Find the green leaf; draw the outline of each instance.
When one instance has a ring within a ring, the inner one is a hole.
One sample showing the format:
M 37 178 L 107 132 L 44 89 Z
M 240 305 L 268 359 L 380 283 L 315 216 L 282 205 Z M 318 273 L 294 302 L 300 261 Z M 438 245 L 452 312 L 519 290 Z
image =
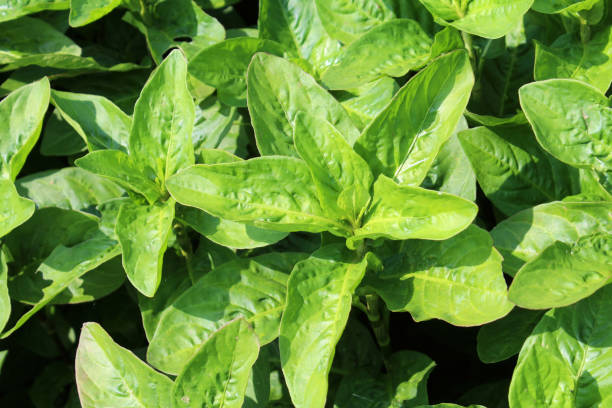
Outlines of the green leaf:
M 11 301 L 7 284 L 8 273 L 8 269 L 6 260 L 6 256 L 4 251 L 0 250 L 0 334 L 3 330 L 10 316 L 11 310 Z
M 148 347 L 147 360 L 156 367 L 171 374 L 178 374 L 184 366 L 194 355 L 202 343 L 221 327 L 237 317 L 244 317 L 253 326 L 261 344 L 267 344 L 278 337 L 281 314 L 285 307 L 285 301 L 288 273 L 296 262 L 304 259 L 304 255 L 297 253 L 272 253 L 248 259 L 239 259 L 225 263 L 211 271 L 178 297 L 162 314 L 157 329 Z
M 572 246 L 582 237 L 600 232 L 612 233 L 612 203 L 600 202 L 556 202 L 537 206 L 518 213 L 498 224 L 491 232 L 496 247 L 501 253 L 504 258 L 503 268 L 505 273 L 514 276 L 523 265 L 539 256 L 544 250 L 558 241 Z
M 389 374 L 375 376 L 371 370 L 362 370 L 345 376 L 340 384 L 334 400 L 334 408 L 390 408 L 408 406 L 414 406 L 428 402 L 427 389 L 427 380 L 430 373 L 436 365 L 429 357 L 421 353 L 413 351 L 399 351 L 390 356 L 389 361 L 391 365 L 391 370 Z
M 468 126 L 464 117 L 459 122 L 453 134 L 441 147 L 426 177 L 420 187 L 448 193 L 456 195 L 472 201 L 476 201 L 476 176 L 464 149 L 461 144 L 457 135 L 461 131 L 466 130 Z
M 337 92 L 335 96 L 341 103 L 358 129 L 363 130 L 389 103 L 399 88 L 395 80 L 389 77 L 384 77 L 364 85 L 356 89 Z
M 64 92 L 53 90 L 51 94 L 51 101 L 64 120 L 79 134 L 87 144 L 90 151 L 102 149 L 111 149 L 127 151 L 129 133 L 132 125 L 132 119 L 108 99 L 101 96 Z
M 128 190 L 132 190 L 142 195 L 151 203 L 155 202 L 162 194 L 158 185 L 157 185 L 143 174 L 142 170 L 132 157 L 121 151 L 117 150 L 100 150 L 88 154 L 85 156 L 76 160 L 75 164 L 79 167 L 92 173 L 96 173 L 117 183 Z
M 10 232 L 15 228 L 23 223 L 31 217 L 35 210 L 35 204 L 31 200 L 21 197 L 18 193 L 13 183 L 9 180 L 0 178 L 0 237 L 2 237 Z
M 353 239 L 358 240 L 366 238 L 372 239 L 382 237 L 401 240 L 418 238 L 416 239 L 442 240 L 447 239 L 460 232 L 470 225 L 476 215 L 478 208 L 475 204 L 462 198 L 445 193 L 428 190 L 419 187 L 401 186 L 382 174 L 375 183 L 373 197 L 369 208 L 365 215 L 361 228 L 355 230 Z
M 220 218 L 252 224 L 261 228 L 287 232 L 298 231 L 318 232 L 329 230 L 344 234 L 348 233 L 346 226 L 327 215 L 321 207 L 308 167 L 302 160 L 286 157 L 261 157 L 239 162 L 210 165 L 196 165 L 182 171 L 167 181 L 167 188 L 175 199 L 181 204 L 198 208 Z
M 171 408 L 171 391 L 173 383 L 170 379 L 154 370 L 143 362 L 130 351 L 116 344 L 108 334 L 96 323 L 85 323 L 82 328 L 76 355 L 76 380 L 79 392 L 80 402 L 84 408 L 91 408 L 104 406 L 123 407 L 148 407 Z
M 526 116 L 533 128 L 538 141 L 548 152 L 560 160 L 575 167 L 592 168 L 602 171 L 612 166 L 612 109 L 606 96 L 595 88 L 579 81 L 568 79 L 556 79 L 524 85 L 519 91 L 520 101 Z
M 44 156 L 65 156 L 77 154 L 87 150 L 86 144 L 80 135 L 74 130 L 72 126 L 65 121 L 57 109 L 53 109 L 51 114 L 47 119 L 42 132 L 41 137 L 40 153 Z
M 460 50 L 437 59 L 433 63 L 413 77 L 395 96 L 389 105 L 367 127 L 355 144 L 355 149 L 368 163 L 375 176 L 382 174 L 392 178 L 401 184 L 420 185 L 425 177 L 441 146 L 452 134 L 466 106 L 474 80 L 470 63 L 466 53 Z
M 150 342 L 157 330 L 162 313 L 184 292 L 193 285 L 187 271 L 186 260 L 172 251 L 167 251 L 164 257 L 162 280 L 155 296 L 151 298 L 138 293 L 138 304 L 141 314 L 143 326 L 147 340 Z
M 78 27 L 86 25 L 101 18 L 111 12 L 115 8 L 119 6 L 123 0 L 70 0 L 70 6 L 69 23 L 71 27 Z
M 603 92 L 607 91 L 612 80 L 612 29 L 609 27 L 593 35 L 587 43 L 583 43 L 572 34 L 566 34 L 560 37 L 549 47 L 536 42 L 536 51 L 534 76 L 537 81 L 556 78 L 571 78 L 586 82 Z
M 135 162 L 146 170 L 152 171 L 162 183 L 166 179 L 181 169 L 194 164 L 194 155 L 191 135 L 195 116 L 195 109 L 193 100 L 187 86 L 187 62 L 180 51 L 174 50 L 150 76 L 142 91 L 134 109 L 134 122 L 129 137 L 129 151 Z
M 393 10 L 385 0 L 376 0 L 372 1 L 362 0 L 315 0 L 318 15 L 326 31 L 331 37 L 340 41 L 345 44 L 349 44 L 356 40 L 371 29 L 379 25 L 388 20 L 396 18 Z
M 209 97 L 198 105 L 196 104 L 194 129 L 192 135 L 194 148 L 196 155 L 202 155 L 203 149 L 219 149 L 234 154 L 243 155 L 247 139 L 246 130 L 250 125 L 239 112 L 238 108 L 228 106 L 223 104 L 215 97 Z M 213 164 L 203 160 L 203 164 Z
M 489 200 L 504 214 L 510 215 L 542 203 L 560 200 L 567 196 L 578 193 L 578 171 L 557 160 L 541 149 L 528 125 L 516 126 L 478 127 L 463 131 L 458 136 L 474 170 L 479 184 Z
M 485 231 L 473 225 L 463 232 L 450 239 L 441 242 L 420 240 L 401 242 L 395 254 L 386 260 L 384 272 L 368 275 L 364 284 L 378 293 L 385 301 L 391 311 L 409 311 L 416 322 L 434 318 L 441 319 L 458 326 L 471 326 L 480 325 L 501 318 L 509 312 L 513 306 L 507 299 L 507 289 L 501 268 L 502 258 L 494 247 L 490 235 Z
M 264 39 L 273 40 L 281 44 L 294 55 L 309 62 L 317 71 L 326 66 L 340 49 L 340 43 L 329 36 L 320 20 L 314 0 L 303 1 L 296 3 L 289 0 L 261 0 L 259 8 L 258 28 L 260 38 Z
M 247 37 L 240 37 L 226 40 L 204 49 L 189 60 L 189 73 L 199 80 L 217 89 L 217 94 L 220 100 L 228 105 L 242 107 L 246 106 L 247 93 L 246 72 L 253 55 L 259 52 L 264 52 L 280 56 L 284 53 L 283 46 L 273 41 Z
M 201 347 L 177 377 L 173 387 L 173 407 L 206 407 L 241 408 L 243 403 L 248 381 L 251 374 L 251 369 L 259 354 L 259 344 L 257 336 L 249 326 L 246 320 L 241 318 L 233 321 L 214 333 Z
M 355 127 L 347 113 L 337 101 L 308 74 L 296 65 L 284 59 L 261 53 L 255 55 L 249 67 L 247 76 L 248 88 L 248 106 L 251 117 L 259 152 L 263 155 L 278 155 L 297 156 L 293 144 L 294 123 L 295 117 L 299 111 L 304 111 L 314 116 L 325 120 L 334 126 L 340 131 L 347 142 L 352 146 L 359 136 L 359 132 Z
M 40 288 L 42 295 L 36 304 L 17 320 L 13 327 L 2 334 L 2 338 L 6 338 L 25 323 L 32 316 L 45 306 L 83 275 L 118 255 L 120 251 L 119 245 L 113 240 L 108 239 L 100 234 L 71 247 L 66 247 L 62 245 L 58 245 L 36 270 L 37 278 L 45 282 L 47 286 Z
M 179 206 L 175 217 L 188 225 L 200 234 L 206 237 L 217 244 L 236 249 L 245 249 L 256 248 L 271 245 L 285 238 L 289 233 L 262 229 L 242 223 L 231 221 L 216 217 L 195 208 Z
M 369 189 L 373 181 L 373 177 L 366 162 L 358 155 L 344 139 L 338 130 L 328 122 L 300 111 L 295 117 L 294 130 L 295 147 L 300 156 L 307 164 L 312 174 L 314 182 L 318 192 L 320 201 L 326 210 L 339 214 L 338 218 L 348 217 L 353 224 L 357 223 L 370 199 Z
M 612 275 L 612 234 L 606 233 L 600 233 L 582 237 L 573 245 L 557 242 L 545 249 L 540 255 L 523 266 L 516 275 L 510 288 L 509 295 L 511 301 L 521 307 L 531 309 L 545 309 L 570 305 L 590 295 L 609 282 Z
M 92 56 L 83 56 L 86 52 L 56 28 L 40 19 L 23 17 L 16 20 L 0 23 L 0 29 L 4 34 L 0 39 L 0 72 L 12 71 L 19 68 L 33 65 L 64 70 L 105 71 L 125 71 L 144 68 L 143 66 L 132 63 L 118 63 L 111 54 L 100 47 L 96 47 L 86 50 Z
M 70 167 L 57 170 L 49 170 L 33 174 L 20 178 L 16 182 L 16 187 L 19 194 L 32 200 L 38 208 L 53 207 L 76 210 L 87 210 L 105 201 L 122 196 L 125 191 L 110 180 L 104 178 L 75 167 Z
M 23 166 L 28 155 L 38 140 L 42 126 L 43 119 L 48 106 L 50 89 L 48 79 L 44 78 L 36 82 L 22 87 L 12 92 L 0 102 L 0 122 L 2 126 L 0 130 L 0 176 L 14 181 Z M 0 61 L 2 54 L 0 50 Z
M 499 38 L 513 30 L 522 17 L 530 8 L 534 0 L 465 0 L 460 1 L 454 0 L 419 0 L 436 18 L 462 31 L 482 37 L 489 38 Z
M 570 307 L 552 310 L 545 314 L 523 346 L 512 379 L 509 395 L 510 408 L 545 406 L 574 407 L 599 406 L 607 406 L 612 392 L 610 377 L 612 373 L 609 369 L 609 362 L 612 357 L 612 329 L 609 317 L 612 312 L 612 286 L 607 285 L 595 294 Z
M 395 19 L 377 26 L 343 49 L 323 72 L 321 80 L 329 89 L 349 89 L 358 87 L 386 75 L 397 77 L 403 76 L 410 71 L 421 67 L 430 59 L 432 40 L 421 28 L 417 22 L 407 19 Z
M 70 5 L 70 0 L 0 0 L 0 22 L 12 20 L 25 15 L 35 13 L 46 10 L 61 10 L 68 9 Z
M 544 311 L 537 311 L 527 310 L 515 307 L 510 313 L 501 319 L 481 327 L 478 333 L 477 340 L 477 351 L 480 360 L 485 363 L 497 363 L 506 360 L 519 353 L 523 344 L 543 315 Z
M 307 259 L 297 264 L 292 272 L 288 283 L 287 304 L 281 321 L 279 342 L 282 368 L 292 401 L 297 408 L 324 408 L 328 387 L 327 378 L 332 362 L 336 345 L 342 334 L 351 308 L 352 294 L 364 276 L 367 264 L 367 260 L 355 259 L 355 254 L 347 249 L 342 243 L 324 247 L 314 253 Z
M 166 249 L 174 215 L 174 200 L 168 201 L 151 205 L 145 205 L 135 202 L 127 202 L 120 208 L 115 229 L 121 248 L 123 264 L 128 278 L 133 285 L 145 296 L 152 297 L 155 293 L 161 280 L 163 254 Z
M 190 0 L 157 0 L 138 4 L 134 8 L 138 13 L 126 13 L 123 20 L 137 28 L 146 37 L 147 45 L 156 64 L 161 64 L 166 52 L 174 48 L 180 48 L 190 59 L 198 52 L 205 48 L 224 40 L 225 36 L 225 30 L 218 20 L 205 13 L 196 3 Z
M 534 0 L 533 9 L 541 13 L 554 14 L 564 12 L 575 12 L 588 9 L 601 0 Z

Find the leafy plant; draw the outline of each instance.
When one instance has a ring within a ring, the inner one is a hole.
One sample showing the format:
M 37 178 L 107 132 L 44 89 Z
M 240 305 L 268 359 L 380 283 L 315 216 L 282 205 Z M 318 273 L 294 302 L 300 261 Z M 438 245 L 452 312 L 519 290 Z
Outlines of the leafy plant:
M 414 407 L 603 407 L 610 406 L 612 237 L 612 2 L 605 0 L 558 1 L 452 0 L 262 0 L 258 3 L 233 0 L 81 0 L 0 1 L 0 139 L 0 405 L 27 407 L 264 407 L 333 408 Z

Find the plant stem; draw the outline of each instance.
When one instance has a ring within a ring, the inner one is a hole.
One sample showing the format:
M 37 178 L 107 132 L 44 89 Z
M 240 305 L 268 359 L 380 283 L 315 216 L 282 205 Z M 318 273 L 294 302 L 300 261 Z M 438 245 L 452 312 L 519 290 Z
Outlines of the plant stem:
M 475 56 L 472 45 L 472 36 L 468 33 L 461 31 L 461 35 L 464 42 L 465 47 L 471 60 L 473 65 L 475 64 Z
M 193 253 L 193 248 L 186 229 L 182 224 L 178 223 L 179 224 L 175 224 L 175 231 L 181 254 L 185 259 L 186 267 L 190 279 L 193 285 L 196 280 L 192 265 Z
M 369 320 L 377 342 L 382 352 L 385 365 L 388 371 L 390 368 L 389 359 L 391 352 L 388 324 L 388 317 L 384 308 L 381 308 L 381 301 L 378 295 L 374 294 L 366 294 L 367 316 Z

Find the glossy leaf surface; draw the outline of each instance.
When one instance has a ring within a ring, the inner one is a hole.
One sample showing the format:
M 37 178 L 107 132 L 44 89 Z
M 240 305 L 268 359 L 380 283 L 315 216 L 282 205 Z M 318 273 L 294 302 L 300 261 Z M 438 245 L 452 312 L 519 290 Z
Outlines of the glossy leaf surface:
M 276 155 L 297 156 L 293 144 L 293 138 L 295 117 L 300 110 L 329 122 L 339 130 L 348 143 L 352 146 L 359 134 L 343 107 L 307 73 L 298 66 L 281 58 L 263 53 L 255 54 L 248 70 L 248 105 L 256 138 L 258 150 L 263 155 Z
M 339 244 L 321 248 L 305 260 L 297 264 L 293 270 L 288 283 L 287 304 L 281 321 L 279 342 L 283 372 L 293 402 L 296 407 L 305 407 L 320 408 L 324 407 L 328 387 L 327 378 L 332 363 L 335 347 L 345 327 L 351 307 L 352 294 L 363 277 L 366 269 L 366 260 L 356 259 L 343 245 Z
M 612 307 L 611 286 L 607 285 L 595 294 L 572 306 L 559 309 L 554 309 L 545 314 L 523 346 L 512 379 L 509 395 L 509 401 L 512 408 L 543 406 L 571 407 L 578 406 L 605 406 L 610 400 L 611 391 L 610 372 L 608 364 L 612 350 L 612 344 L 609 315 Z M 531 384 L 539 385 L 534 388 Z
M 294 264 L 305 257 L 301 254 L 288 254 L 273 253 L 250 259 L 242 259 L 225 263 L 207 274 L 182 294 L 162 313 L 158 327 L 150 343 L 147 354 L 147 360 L 156 367 L 171 374 L 178 374 L 197 351 L 200 345 L 218 329 L 237 317 L 244 317 L 253 327 L 261 344 L 266 344 L 274 340 L 278 335 L 281 315 L 284 308 L 288 275 Z
M 598 90 L 580 81 L 564 79 L 545 81 L 529 84 L 521 88 L 519 93 L 522 107 L 533 128 L 538 141 L 547 151 L 560 160 L 573 166 L 580 167 L 590 167 L 601 170 L 612 167 L 612 111 L 609 100 Z
M 355 144 L 355 149 L 369 164 L 375 176 L 383 174 L 403 184 L 412 185 L 419 185 L 425 177 L 442 144 L 451 136 L 464 110 L 474 79 L 467 54 L 463 52 L 454 52 L 436 60 L 410 80 L 395 96 L 389 105 L 367 127 Z
M 173 51 L 152 74 L 143 89 L 134 109 L 134 124 L 131 129 L 128 145 L 130 154 L 138 165 L 147 171 L 152 171 L 161 182 L 181 169 L 194 164 L 194 155 L 191 135 L 195 116 L 195 107 L 187 86 L 187 61 L 179 51 Z
M 534 259 L 550 246 L 558 242 L 572 245 L 578 241 L 581 237 L 600 232 L 612 233 L 612 204 L 603 202 L 556 202 L 541 205 L 518 213 L 498 224 L 491 232 L 496 247 L 501 253 L 504 258 L 503 266 L 504 272 L 513 276 L 525 263 Z
M 514 306 L 507 300 L 507 289 L 501 268 L 501 256 L 493 246 L 492 240 L 487 232 L 475 226 L 470 226 L 467 230 L 448 240 L 439 242 L 415 240 L 402 242 L 395 255 L 385 260 L 385 268 L 383 272 L 368 276 L 365 283 L 380 295 L 391 311 L 409 311 L 416 321 L 420 321 L 437 318 L 459 326 L 471 326 L 483 324 L 500 318 L 507 314 Z
M 326 230 L 342 231 L 346 228 L 337 221 L 326 214 L 322 208 L 307 165 L 302 160 L 286 157 L 262 157 L 239 162 L 211 165 L 195 165 L 181 172 L 168 180 L 167 187 L 174 198 L 181 204 L 196 207 L 218 217 L 234 221 L 250 223 L 262 228 L 283 231 L 301 231 L 318 232 Z
M 214 333 L 202 345 L 194 356 L 179 374 L 173 387 L 173 407 L 206 407 L 241 408 L 243 403 L 248 381 L 251 374 L 251 369 L 257 358 L 259 351 L 259 343 L 256 335 L 244 319 L 238 319 L 229 323 Z
M 171 407 L 171 395 L 172 381 L 167 377 L 155 371 L 128 350 L 116 344 L 98 323 L 85 323 L 81 332 L 76 359 L 76 376 L 79 393 L 80 401 L 84 408 L 105 406 L 122 407 L 154 407 L 167 408 Z
M 150 205 L 145 205 L 133 202 L 129 202 L 120 207 L 117 219 L 117 224 L 115 229 L 121 248 L 123 263 L 128 279 L 142 294 L 151 297 L 155 294 L 161 280 L 162 264 L 163 255 L 166 249 L 174 214 L 174 200 L 168 200 L 167 202 Z
M 424 65 L 429 59 L 432 42 L 431 38 L 423 31 L 417 22 L 409 19 L 395 19 L 372 29 L 341 51 L 322 74 L 322 82 L 330 89 L 349 89 L 358 87 L 386 75 L 394 77 L 404 76 L 408 71 L 417 69 Z
M 420 239 L 441 240 L 449 238 L 465 229 L 472 221 L 476 215 L 477 206 L 468 200 L 449 194 L 413 187 L 399 185 L 382 174 L 374 184 L 372 200 L 368 210 L 364 216 L 363 225 L 355 231 L 355 239 L 384 237 L 390 239 L 406 240 L 416 238 Z

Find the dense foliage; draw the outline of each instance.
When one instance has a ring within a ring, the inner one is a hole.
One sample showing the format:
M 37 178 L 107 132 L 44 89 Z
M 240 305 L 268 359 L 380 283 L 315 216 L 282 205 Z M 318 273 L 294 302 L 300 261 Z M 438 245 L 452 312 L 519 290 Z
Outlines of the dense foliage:
M 612 223 L 612 0 L 149 0 L 0 0 L 0 371 L 0 407 L 70 407 L 379 408 L 424 407 L 552 408 L 612 407 Z

